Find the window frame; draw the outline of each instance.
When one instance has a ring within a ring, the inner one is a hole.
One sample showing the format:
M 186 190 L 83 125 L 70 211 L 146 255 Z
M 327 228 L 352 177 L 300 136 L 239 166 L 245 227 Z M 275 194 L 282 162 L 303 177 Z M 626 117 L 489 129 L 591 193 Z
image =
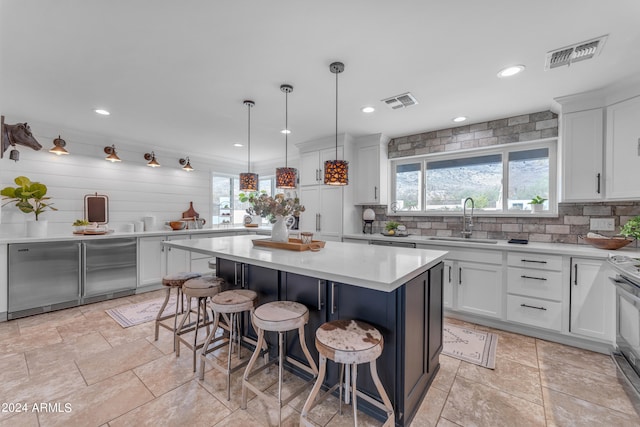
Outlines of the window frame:
M 461 159 L 494 154 L 502 154 L 502 184 L 503 198 L 501 211 L 490 211 L 476 210 L 473 215 L 495 217 L 521 217 L 525 216 L 548 217 L 556 217 L 558 213 L 558 142 L 557 137 L 539 140 L 497 145 L 488 147 L 441 152 L 424 155 L 401 157 L 394 158 L 389 160 L 389 181 L 390 201 L 396 200 L 396 171 L 398 165 L 420 163 L 421 167 L 420 199 L 422 203 L 421 209 L 413 211 L 394 211 L 392 201 L 387 206 L 387 216 L 430 216 L 434 217 L 459 216 L 462 212 L 452 211 L 426 210 L 426 166 L 428 162 L 436 161 Z M 533 213 L 528 210 L 504 209 L 508 206 L 509 174 L 509 153 L 513 152 L 530 150 L 548 147 L 549 157 L 549 185 L 548 210 L 538 213 Z

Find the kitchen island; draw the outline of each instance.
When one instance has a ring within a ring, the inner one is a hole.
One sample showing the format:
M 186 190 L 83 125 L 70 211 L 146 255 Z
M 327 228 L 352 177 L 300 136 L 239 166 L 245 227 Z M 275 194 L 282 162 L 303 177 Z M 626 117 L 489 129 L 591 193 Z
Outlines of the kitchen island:
M 242 287 L 254 290 L 259 294 L 259 304 L 277 300 L 291 300 L 305 304 L 309 309 L 310 317 L 305 338 L 314 359 L 318 359 L 314 342 L 315 330 L 323 323 L 331 320 L 355 318 L 372 324 L 380 330 L 384 338 L 384 350 L 377 363 L 379 376 L 394 406 L 397 426 L 408 425 L 439 368 L 439 355 L 442 348 L 442 262 L 447 251 L 358 245 L 350 243 L 327 242 L 323 250 L 299 252 L 253 246 L 252 240 L 264 236 L 242 236 L 166 241 L 168 247 L 206 254 L 217 258 L 217 275 L 225 279 L 229 287 Z M 377 399 L 378 396 L 365 364 L 358 368 L 358 389 Z M 304 360 L 296 335 L 287 334 L 286 347 L 289 356 L 300 361 Z M 381 420 L 385 419 L 385 413 L 361 399 L 358 403 L 360 409 Z M 327 372 L 326 385 L 334 384 L 338 376 L 338 367 L 330 363 Z M 248 321 L 242 326 L 245 334 L 256 336 Z M 274 337 L 268 337 L 270 343 L 274 343 Z

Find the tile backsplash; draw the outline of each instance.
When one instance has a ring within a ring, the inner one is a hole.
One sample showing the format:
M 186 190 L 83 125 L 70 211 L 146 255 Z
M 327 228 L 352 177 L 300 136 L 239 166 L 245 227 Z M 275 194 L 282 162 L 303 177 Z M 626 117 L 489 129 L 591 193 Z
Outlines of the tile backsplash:
M 590 219 L 595 218 L 612 218 L 615 226 L 615 231 L 596 231 L 600 234 L 610 236 L 617 234 L 621 225 L 631 218 L 640 215 L 640 202 L 636 201 L 623 202 L 571 203 L 560 203 L 558 207 L 559 212 L 557 217 L 501 217 L 476 215 L 474 218 L 473 237 L 504 240 L 513 238 L 527 239 L 533 242 L 546 242 L 584 244 L 578 236 L 587 234 L 590 230 Z M 372 208 L 376 214 L 376 218 L 373 224 L 373 232 L 382 232 L 387 221 L 393 220 L 404 224 L 410 234 L 425 236 L 432 236 L 459 237 L 462 230 L 462 213 L 458 216 L 386 216 L 386 206 L 364 206 L 363 209 Z

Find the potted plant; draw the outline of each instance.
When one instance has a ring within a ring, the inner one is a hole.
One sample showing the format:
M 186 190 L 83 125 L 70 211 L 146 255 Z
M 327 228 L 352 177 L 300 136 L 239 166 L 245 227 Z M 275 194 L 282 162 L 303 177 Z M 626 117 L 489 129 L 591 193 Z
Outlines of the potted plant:
M 538 213 L 544 210 L 544 205 L 543 207 L 544 202 L 548 199 L 542 197 L 538 195 L 537 195 L 530 201 L 531 209 L 532 213 Z
M 630 219 L 622 226 L 620 230 L 620 234 L 628 238 L 630 237 L 640 241 L 640 215 Z
M 8 200 L 4 205 L 14 202 L 17 208 L 21 211 L 27 214 L 34 213 L 35 217 L 35 221 L 27 221 L 27 236 L 32 237 L 42 237 L 46 235 L 47 227 L 47 220 L 39 220 L 39 216 L 47 209 L 56 210 L 48 201 L 52 198 L 46 196 L 47 192 L 47 186 L 38 182 L 33 182 L 28 178 L 24 176 L 18 176 L 14 181 L 19 187 L 6 187 L 0 191 L 0 195 L 4 196 L 3 200 Z
M 398 222 L 394 221 L 389 221 L 385 226 L 386 234 L 389 235 L 395 235 L 397 229 L 400 224 Z
M 74 227 L 74 231 L 78 233 L 84 231 L 86 227 L 90 224 L 87 220 L 83 219 L 76 219 L 72 225 Z

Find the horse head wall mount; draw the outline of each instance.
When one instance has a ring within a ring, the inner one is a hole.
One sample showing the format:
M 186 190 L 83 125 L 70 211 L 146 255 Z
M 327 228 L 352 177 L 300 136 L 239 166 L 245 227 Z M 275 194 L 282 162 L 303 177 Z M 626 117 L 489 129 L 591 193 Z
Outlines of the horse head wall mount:
M 18 162 L 19 154 L 15 148 L 16 144 L 25 146 L 33 149 L 37 151 L 41 149 L 42 147 L 34 137 L 31 132 L 30 128 L 27 123 L 20 123 L 12 125 L 6 124 L 4 122 L 4 116 L 1 116 L 0 120 L 1 126 L 1 141 L 0 158 L 4 157 L 4 153 L 10 146 L 15 147 L 10 154 L 10 158 Z

